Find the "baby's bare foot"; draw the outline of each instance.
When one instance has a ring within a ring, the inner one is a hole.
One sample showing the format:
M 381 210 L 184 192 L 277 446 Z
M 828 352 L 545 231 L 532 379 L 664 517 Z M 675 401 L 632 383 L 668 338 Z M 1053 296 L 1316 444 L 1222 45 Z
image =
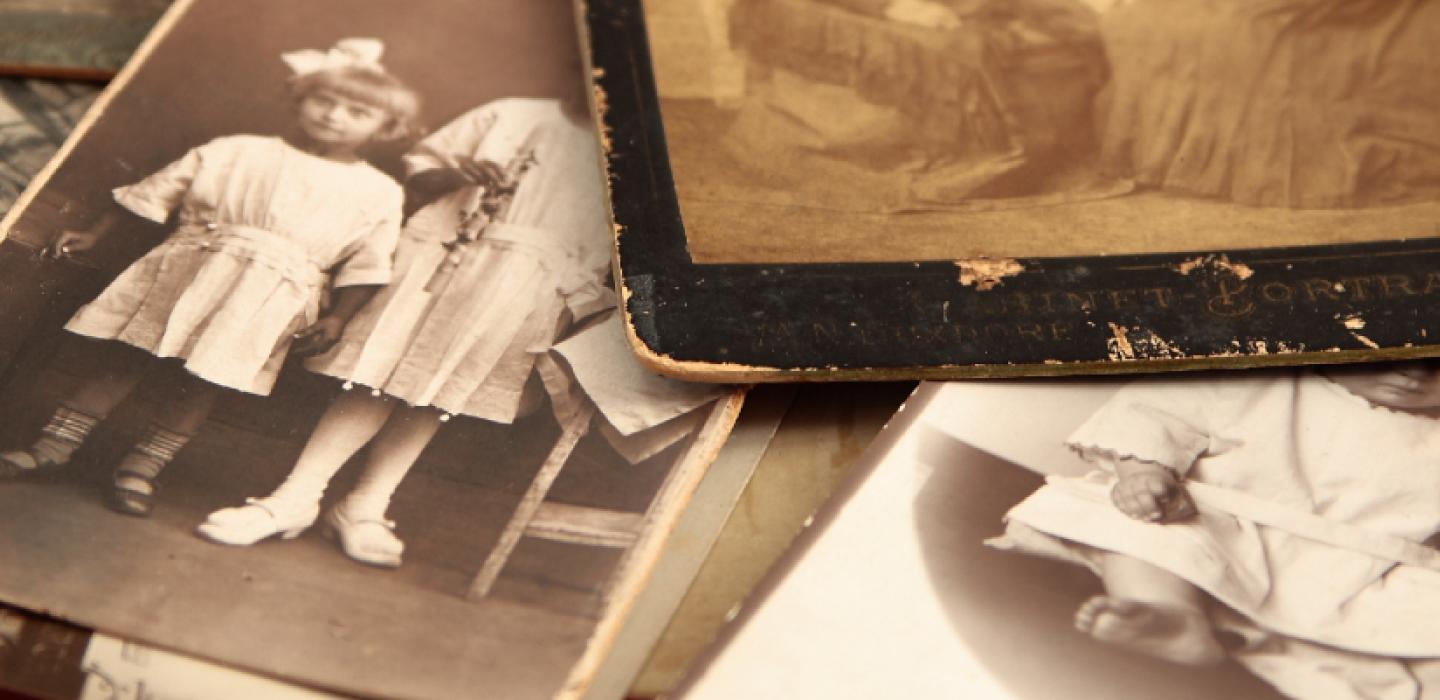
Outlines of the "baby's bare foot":
M 1100 595 L 1092 598 L 1082 605 L 1075 615 L 1075 628 L 1101 641 L 1176 663 L 1198 666 L 1216 664 L 1225 658 L 1225 652 L 1216 639 L 1208 621 L 1201 611 L 1183 607 L 1173 607 Z

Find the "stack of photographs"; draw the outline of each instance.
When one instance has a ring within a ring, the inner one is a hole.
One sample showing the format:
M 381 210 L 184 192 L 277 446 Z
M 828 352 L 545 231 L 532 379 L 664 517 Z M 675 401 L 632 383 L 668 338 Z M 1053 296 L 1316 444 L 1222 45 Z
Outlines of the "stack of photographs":
M 622 288 L 632 346 L 654 370 L 690 380 L 1009 379 L 924 386 L 908 403 L 859 474 L 771 576 L 711 659 L 692 674 L 681 698 L 1063 697 L 1426 698 L 1440 691 L 1435 638 L 1440 488 L 1432 476 L 1440 447 L 1435 255 L 1440 196 L 1440 105 L 1432 96 L 1440 7 L 1429 2 L 1077 0 L 596 0 L 586 8 L 607 144 Z M 1013 380 L 1020 377 L 1154 373 L 1173 370 L 1247 370 L 1122 379 Z
M 1431 89 L 1440 4 L 1411 0 L 481 0 L 462 7 L 448 0 L 236 0 L 0 2 L 5 29 L 28 37 L 0 48 L 0 72 L 98 79 L 131 58 L 108 88 L 22 79 L 0 89 L 0 426 L 0 688 L 46 698 L 404 697 L 606 698 L 667 692 L 720 618 L 739 618 L 677 688 L 681 698 L 1015 697 L 1396 699 L 1440 696 L 1440 549 L 1440 436 L 1439 293 L 1440 91 Z M 813 523 L 811 516 L 908 385 L 799 391 L 740 382 L 967 379 L 920 385 Z M 798 531 L 806 530 L 742 608 L 729 608 Z

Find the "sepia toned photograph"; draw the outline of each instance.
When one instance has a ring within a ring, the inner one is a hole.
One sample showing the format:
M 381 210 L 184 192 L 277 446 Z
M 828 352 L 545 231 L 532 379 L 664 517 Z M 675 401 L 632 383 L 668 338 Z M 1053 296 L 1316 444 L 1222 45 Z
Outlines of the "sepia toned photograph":
M 1431 44 L 1440 30 L 1440 7 L 1420 1 L 1265 0 L 594 0 L 585 6 L 587 50 L 594 66 L 625 308 L 635 351 L 656 372 L 697 381 L 960 379 L 1249 368 L 1392 360 L 1437 355 L 1440 285 L 1440 121 Z
M 1174 0 L 645 0 L 644 9 L 669 158 L 690 253 L 697 263 L 816 263 L 1084 256 L 1339 244 L 1435 236 L 1440 219 L 1440 95 L 1430 47 L 1440 35 L 1440 6 L 1418 1 L 1275 0 L 1193 3 Z
M 629 355 L 610 277 L 612 243 L 599 145 L 570 1 L 490 0 L 462 8 L 451 2 L 180 0 L 0 225 L 0 599 L 135 643 L 345 695 L 409 697 L 580 697 L 593 679 L 675 523 L 737 416 L 741 394 L 729 386 L 683 384 L 648 373 Z M 37 85 L 16 123 L 39 129 L 38 95 L 59 114 L 74 103 Z
M 923 384 L 879 439 L 842 498 L 825 514 L 709 664 L 690 678 L 687 700 L 742 697 L 765 687 L 791 688 L 795 698 L 932 697 L 1216 698 L 1332 700 L 1430 698 L 1439 683 L 1434 635 L 1440 567 L 1433 452 L 1440 412 L 1440 366 L 1421 362 L 1170 378 Z M 787 665 L 765 668 L 763 658 L 787 658 Z

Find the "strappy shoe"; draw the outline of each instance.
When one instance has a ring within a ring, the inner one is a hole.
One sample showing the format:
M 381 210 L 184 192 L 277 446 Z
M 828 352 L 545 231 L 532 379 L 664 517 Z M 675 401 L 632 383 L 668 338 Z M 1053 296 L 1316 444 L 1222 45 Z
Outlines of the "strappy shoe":
M 45 472 L 66 465 L 75 451 L 79 449 L 99 422 L 101 418 L 62 405 L 56 408 L 46 425 L 41 428 L 38 439 L 27 449 L 8 451 L 0 455 L 0 480 L 8 480 Z
M 123 514 L 139 517 L 147 517 L 153 510 L 159 486 L 151 476 L 137 471 L 118 469 L 113 473 L 113 481 L 108 504 L 114 510 Z
M 352 518 L 340 503 L 326 513 L 324 533 L 328 539 L 337 540 L 344 553 L 353 560 L 367 565 L 389 568 L 399 567 L 405 544 L 394 534 L 395 522 L 381 518 Z
M 173 431 L 153 421 L 141 433 L 138 440 L 125 455 L 113 472 L 113 483 L 109 501 L 111 508 L 123 514 L 140 517 L 147 516 L 154 509 L 155 496 L 158 489 L 156 479 L 191 439 L 192 435 Z
M 12 480 L 49 471 L 64 465 L 65 463 L 38 457 L 28 450 L 17 450 L 0 453 L 0 480 Z
M 317 521 L 319 513 L 318 503 L 296 509 L 269 499 L 246 498 L 246 506 L 218 510 L 210 514 L 207 519 L 197 527 L 198 534 L 214 542 L 235 546 L 249 546 L 267 538 L 278 535 L 287 540 L 296 538 Z

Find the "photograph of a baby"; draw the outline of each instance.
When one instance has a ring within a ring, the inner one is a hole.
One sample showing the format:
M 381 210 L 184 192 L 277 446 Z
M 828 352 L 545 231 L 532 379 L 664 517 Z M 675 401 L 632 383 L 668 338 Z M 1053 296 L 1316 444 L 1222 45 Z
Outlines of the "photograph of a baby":
M 1440 649 L 1433 632 L 1440 619 L 1440 553 L 1427 542 L 1440 531 L 1440 477 L 1433 468 L 1440 415 L 1440 364 L 1412 363 L 1204 378 L 1141 380 L 1114 389 L 1063 442 L 1077 459 L 1066 466 L 1024 464 L 1049 474 L 1045 484 L 1007 512 L 1005 534 L 988 542 L 993 547 L 1076 563 L 1096 573 L 1104 589 L 1076 607 L 1072 624 L 1081 634 L 1121 650 L 1178 665 L 1209 668 L 1231 659 L 1291 698 L 1416 698 L 1440 688 Z M 1063 402 L 1065 392 L 1052 390 L 1049 397 Z M 1010 449 L 981 447 L 1004 457 Z
M 1440 606 L 1436 453 L 1440 432 L 1440 362 L 1114 378 L 990 380 L 921 383 L 881 434 L 772 581 L 679 695 L 699 700 L 762 696 L 775 687 L 807 699 L 895 697 L 1146 700 L 1417 700 L 1436 697 L 1440 656 L 1435 634 Z
M 1440 110 L 1429 48 L 1440 33 L 1440 11 L 1425 1 L 1237 0 L 1197 3 L 1172 0 L 671 0 L 646 4 L 655 75 L 687 237 L 697 263 L 791 263 L 957 259 L 978 256 L 1035 257 L 1231 249 L 1383 240 L 1433 234 L 1440 212 Z
M 0 252 L 4 444 L 0 457 L 0 597 L 108 632 L 341 691 L 413 697 L 551 697 L 566 681 L 620 581 L 633 580 L 632 552 L 651 508 L 698 472 L 691 455 L 733 415 L 733 392 L 722 387 L 691 387 L 643 374 L 623 346 L 609 276 L 611 242 L 600 157 L 569 1 L 490 0 L 457 18 L 452 3 L 324 2 L 289 4 L 196 0 L 179 4 L 164 35 L 46 182 L 10 215 Z M 541 515 L 569 526 L 548 539 L 527 529 Z M 240 26 L 269 26 L 263 37 L 236 30 Z

